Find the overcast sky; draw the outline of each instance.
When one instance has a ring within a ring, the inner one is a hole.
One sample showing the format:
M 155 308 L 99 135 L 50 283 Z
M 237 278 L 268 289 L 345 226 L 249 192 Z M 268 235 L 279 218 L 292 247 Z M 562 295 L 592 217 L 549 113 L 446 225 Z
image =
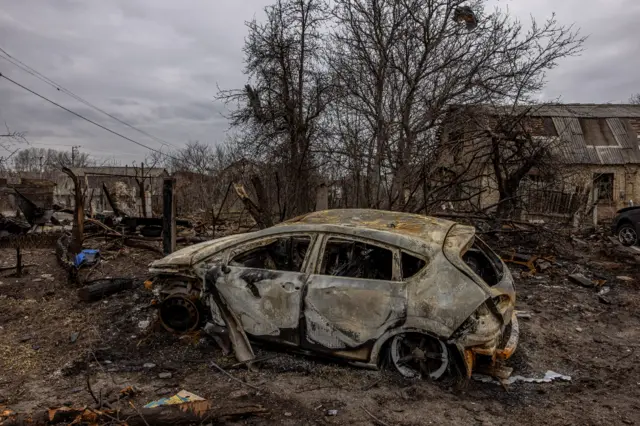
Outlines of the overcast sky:
M 177 146 L 194 139 L 213 144 L 224 140 L 228 125 L 222 114 L 225 108 L 214 101 L 218 85 L 223 88 L 243 87 L 242 48 L 246 29 L 243 22 L 262 15 L 262 10 L 271 0 L 108 0 L 98 1 L 76 0 L 0 0 L 0 48 L 92 103 L 130 123 Z M 549 83 L 542 96 L 548 99 L 586 103 L 625 102 L 632 93 L 640 92 L 640 0 L 492 0 L 491 4 L 509 8 L 514 15 L 526 21 L 530 15 L 542 20 L 555 11 L 560 22 L 566 24 L 575 23 L 589 39 L 581 56 L 564 60 L 548 77 Z M 36 147 L 70 149 L 74 145 L 99 158 L 113 157 L 126 164 L 143 159 L 146 150 L 106 132 L 0 79 L 0 123 L 5 122 L 14 130 L 27 132 L 28 140 Z M 0 58 L 0 72 L 55 101 L 138 141 L 159 149 L 162 145 L 92 110 Z

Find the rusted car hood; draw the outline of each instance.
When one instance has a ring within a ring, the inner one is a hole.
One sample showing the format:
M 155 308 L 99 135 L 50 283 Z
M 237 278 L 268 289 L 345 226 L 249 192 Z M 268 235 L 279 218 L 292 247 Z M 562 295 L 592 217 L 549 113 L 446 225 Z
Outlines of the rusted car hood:
M 231 243 L 243 237 L 243 234 L 237 234 L 197 244 L 188 247 L 177 251 L 161 259 L 154 261 L 150 267 L 154 269 L 173 267 L 188 267 L 196 264 L 213 254 L 226 244 Z

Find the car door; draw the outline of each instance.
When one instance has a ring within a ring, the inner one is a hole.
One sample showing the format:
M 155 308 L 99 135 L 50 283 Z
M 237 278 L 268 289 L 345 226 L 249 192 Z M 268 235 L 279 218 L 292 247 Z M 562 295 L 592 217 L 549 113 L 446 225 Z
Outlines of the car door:
M 219 277 L 215 284 L 217 291 L 224 299 L 229 307 L 241 321 L 244 331 L 249 335 L 260 338 L 299 345 L 299 323 L 302 301 L 302 292 L 309 275 L 304 273 L 315 236 L 308 233 L 303 234 L 282 234 L 251 241 L 230 250 L 226 272 Z
M 406 283 L 402 282 L 400 275 L 399 250 L 371 240 L 335 235 L 325 235 L 320 243 L 319 254 L 314 274 L 309 281 L 304 299 L 304 335 L 302 346 L 310 348 L 323 348 L 333 350 L 345 350 L 358 347 L 375 340 L 387 330 L 403 323 L 406 316 Z

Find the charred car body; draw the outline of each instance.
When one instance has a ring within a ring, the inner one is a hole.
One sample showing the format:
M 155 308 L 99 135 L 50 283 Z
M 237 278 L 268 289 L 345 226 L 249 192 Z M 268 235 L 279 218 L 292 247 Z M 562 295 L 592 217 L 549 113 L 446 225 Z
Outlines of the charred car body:
M 171 331 L 184 332 L 206 325 L 222 333 L 241 330 L 244 339 L 278 342 L 302 351 L 328 355 L 369 367 L 378 367 L 385 358 L 404 376 L 438 378 L 459 364 L 469 376 L 477 362 L 510 358 L 517 344 L 518 328 L 514 312 L 515 292 L 512 277 L 507 267 L 475 234 L 474 228 L 449 221 L 416 215 L 372 210 L 331 210 L 312 213 L 257 232 L 226 237 L 186 248 L 152 264 L 153 281 L 149 284 L 160 298 L 160 317 L 164 326 Z

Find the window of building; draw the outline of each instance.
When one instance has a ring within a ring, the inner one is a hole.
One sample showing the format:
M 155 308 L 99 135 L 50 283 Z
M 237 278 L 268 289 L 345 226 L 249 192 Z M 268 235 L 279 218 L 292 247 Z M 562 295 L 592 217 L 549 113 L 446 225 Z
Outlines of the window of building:
M 530 117 L 526 122 L 525 126 L 532 136 L 541 136 L 554 137 L 559 136 L 551 117 Z
M 326 244 L 321 270 L 321 274 L 344 277 L 383 280 L 387 281 L 392 280 L 393 272 L 393 254 L 391 250 L 357 241 L 352 241 L 336 238 L 330 238 Z
M 586 144 L 589 146 L 619 146 L 610 128 L 605 119 L 591 118 L 581 118 L 579 120 Z
M 255 243 L 251 243 L 251 248 L 234 256 L 230 262 L 230 266 L 242 266 L 250 268 L 285 271 L 300 272 L 311 241 L 310 236 L 293 236 L 291 237 L 277 238 L 266 240 L 264 244 L 256 247 Z
M 594 191 L 597 191 L 598 200 L 603 201 L 613 201 L 613 189 L 614 173 L 603 173 L 601 174 L 594 174 Z

